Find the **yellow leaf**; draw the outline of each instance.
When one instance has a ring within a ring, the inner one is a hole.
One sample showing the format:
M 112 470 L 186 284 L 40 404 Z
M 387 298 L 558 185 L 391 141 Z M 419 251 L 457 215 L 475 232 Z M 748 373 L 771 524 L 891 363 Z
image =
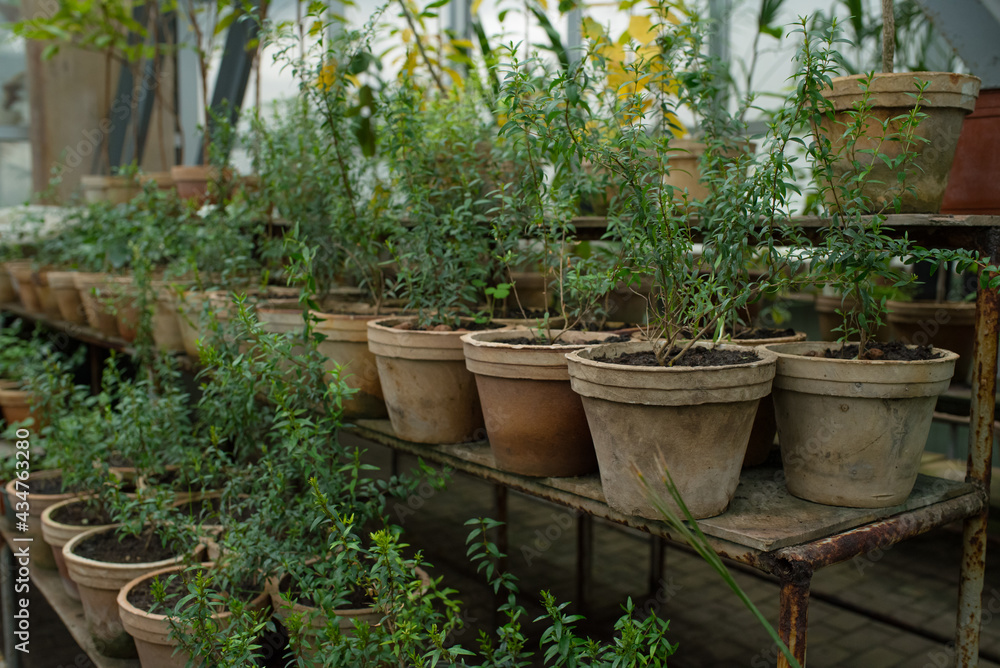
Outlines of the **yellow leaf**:
M 682 138 L 687 135 L 687 130 L 681 121 L 672 113 L 667 113 L 665 119 L 668 126 L 671 130 L 675 138 Z
M 470 8 L 470 12 L 472 16 L 476 16 L 482 1 L 483 0 L 473 0 Z
M 413 36 L 413 31 L 409 28 L 407 28 L 402 31 L 401 38 L 404 43 L 408 43 L 412 40 Z
M 323 29 L 323 23 L 317 20 L 312 23 L 308 31 L 310 36 L 315 36 L 319 34 Z
M 595 20 L 588 16 L 583 18 L 582 25 L 582 33 L 585 38 L 596 41 L 609 41 L 602 26 Z
M 472 49 L 473 47 L 471 40 L 465 39 L 455 39 L 451 41 L 452 47 L 456 49 Z
M 635 15 L 630 18 L 628 32 L 632 39 L 641 44 L 650 44 L 656 37 L 658 32 L 649 17 L 645 15 Z
M 540 5 L 542 9 L 547 11 L 548 7 L 547 4 L 547 0 L 538 0 L 539 4 Z

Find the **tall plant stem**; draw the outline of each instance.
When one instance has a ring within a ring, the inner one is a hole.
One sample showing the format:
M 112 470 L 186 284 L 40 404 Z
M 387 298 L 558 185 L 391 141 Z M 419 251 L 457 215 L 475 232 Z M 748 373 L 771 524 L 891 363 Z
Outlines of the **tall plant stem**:
M 413 33 L 416 44 L 421 56 L 428 68 L 437 87 L 443 95 L 447 92 L 445 87 L 438 73 L 434 67 L 424 47 L 422 42 L 414 20 L 406 4 L 406 0 L 399 0 L 405 19 L 410 29 Z
M 895 30 L 894 19 L 893 0 L 882 0 L 882 16 L 883 20 L 882 29 L 882 47 L 883 73 L 893 73 L 893 66 L 895 43 Z

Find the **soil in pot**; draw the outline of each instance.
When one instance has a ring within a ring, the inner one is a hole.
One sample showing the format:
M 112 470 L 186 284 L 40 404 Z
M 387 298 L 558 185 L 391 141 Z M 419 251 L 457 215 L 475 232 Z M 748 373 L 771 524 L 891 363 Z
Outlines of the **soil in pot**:
M 572 387 L 581 396 L 599 460 L 603 490 L 609 507 L 624 514 L 652 519 L 663 519 L 639 478 L 639 473 L 659 500 L 667 507 L 679 512 L 663 482 L 664 468 L 669 471 L 685 503 L 696 518 L 709 517 L 724 512 L 735 493 L 759 400 L 770 392 L 776 357 L 767 350 L 751 350 L 726 344 L 715 346 L 717 354 L 697 352 L 690 359 L 697 362 L 726 359 L 738 360 L 737 364 L 663 367 L 655 362 L 653 342 L 637 342 L 602 345 L 567 354 Z M 605 361 L 623 359 L 637 364 L 619 364 Z
M 106 532 L 96 535 L 89 540 L 79 544 L 73 552 L 79 556 L 91 560 L 117 564 L 154 562 L 177 556 L 177 552 L 163 545 L 153 534 L 153 530 L 149 528 L 137 536 L 126 536 L 120 539 L 115 532 Z
M 871 342 L 866 345 L 865 352 L 859 359 L 873 361 L 877 360 L 888 361 L 912 361 L 936 359 L 942 357 L 943 353 L 928 346 L 909 346 L 901 342 L 892 341 L 890 342 Z M 859 344 L 848 344 L 839 346 L 829 347 L 819 351 L 814 355 L 808 353 L 804 356 L 812 357 L 821 356 L 827 359 L 850 360 L 859 358 Z
M 376 358 L 380 380 L 392 427 L 399 438 L 412 442 L 432 444 L 469 442 L 485 437 L 484 423 L 474 376 L 466 368 L 462 344 L 463 331 L 420 331 L 397 327 L 405 322 L 397 317 L 368 322 L 368 346 Z M 462 325 L 473 326 L 471 322 Z
M 628 341 L 629 334 L 602 334 L 570 331 L 553 333 L 554 342 L 522 330 L 503 330 L 466 334 L 463 339 L 467 369 L 474 374 L 482 406 L 486 430 L 496 468 L 528 476 L 557 477 L 586 475 L 597 471 L 597 459 L 580 397 L 572 390 L 565 356 L 567 352 L 611 341 Z
M 828 505 L 873 508 L 892 507 L 905 501 L 915 482 L 938 394 L 947 391 L 958 355 L 938 349 L 899 355 L 922 358 L 910 361 L 892 361 L 889 353 L 877 360 L 854 360 L 849 349 L 845 358 L 838 358 L 840 347 L 821 342 L 771 344 L 765 347 L 779 356 L 773 392 L 783 467 L 789 492 L 803 499 Z
M 698 346 L 691 348 L 682 354 L 682 348 L 674 347 L 667 354 L 669 359 L 679 355 L 673 362 L 672 367 L 712 367 L 752 363 L 760 360 L 760 356 L 752 350 L 728 349 L 711 348 Z M 620 353 L 616 356 L 597 360 L 605 363 L 629 366 L 662 367 L 653 351 Z

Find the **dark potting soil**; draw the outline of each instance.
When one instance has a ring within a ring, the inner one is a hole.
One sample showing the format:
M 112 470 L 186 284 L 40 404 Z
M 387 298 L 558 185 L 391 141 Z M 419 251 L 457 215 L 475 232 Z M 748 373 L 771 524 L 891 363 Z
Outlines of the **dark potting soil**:
M 53 521 L 62 524 L 74 526 L 98 526 L 112 524 L 113 520 L 103 507 L 95 506 L 85 502 L 78 502 L 65 505 L 53 511 L 50 516 Z
M 673 366 L 696 367 L 706 367 L 742 364 L 758 361 L 759 357 L 753 350 L 728 350 L 698 347 L 692 347 L 681 357 L 674 362 Z M 596 360 L 608 363 L 643 367 L 660 366 L 654 353 L 650 352 L 624 353 L 616 357 Z M 683 348 L 674 347 L 670 350 L 668 357 L 678 354 Z
M 604 332 L 631 329 L 638 327 L 638 325 L 631 323 L 620 323 L 616 322 L 612 324 L 604 322 L 589 322 L 585 323 L 579 323 L 571 328 L 576 331 L 595 332 Z
M 315 601 L 299 589 L 298 583 L 294 582 L 289 578 L 285 578 L 281 584 L 280 590 L 289 600 L 293 600 L 298 604 L 311 607 L 316 607 Z M 370 607 L 374 605 L 374 602 L 365 590 L 355 585 L 350 593 L 346 596 L 346 603 L 336 609 L 354 609 Z
M 897 341 L 885 342 L 870 342 L 867 346 L 864 354 L 861 359 L 876 361 L 917 361 L 935 359 L 941 357 L 941 353 L 934 353 L 931 345 L 917 346 L 909 346 Z M 841 347 L 825 349 L 823 356 L 828 359 L 858 359 L 859 344 L 852 344 Z
M 189 593 L 184 577 L 193 578 L 193 573 L 187 572 L 171 578 L 160 580 L 165 582 L 165 597 L 163 603 L 158 604 L 152 590 L 153 578 L 144 580 L 130 590 L 127 597 L 128 601 L 138 609 L 149 612 L 155 607 L 161 615 L 165 610 L 173 610 L 178 600 Z M 241 600 L 249 601 L 260 594 L 260 590 L 251 583 L 244 583 L 234 588 L 232 592 L 226 592 L 230 596 L 238 596 Z
M 68 490 L 63 490 L 63 485 L 61 476 L 49 478 L 29 478 L 27 482 L 29 494 L 56 495 L 61 494 Z
M 449 332 L 483 331 L 497 328 L 497 326 L 489 323 L 467 322 L 458 328 L 443 324 L 430 327 L 416 327 L 414 322 L 406 321 L 393 326 L 392 329 L 408 331 Z
M 606 343 L 616 343 L 629 341 L 631 337 L 627 334 L 622 334 L 602 339 L 594 339 L 582 341 L 568 341 L 560 339 L 554 342 L 536 337 L 520 337 L 512 339 L 507 339 L 497 342 L 514 345 L 554 345 L 558 346 L 579 345 L 594 345 Z
M 147 563 L 159 561 L 177 556 L 177 551 L 164 547 L 158 537 L 152 537 L 152 529 L 147 529 L 138 536 L 126 536 L 119 540 L 116 530 L 106 531 L 91 537 L 78 544 L 74 550 L 74 554 L 85 558 L 108 563 Z
M 741 330 L 732 337 L 735 340 L 757 340 L 795 336 L 795 330 L 790 328 L 781 329 L 773 328 L 762 328 L 756 327 Z

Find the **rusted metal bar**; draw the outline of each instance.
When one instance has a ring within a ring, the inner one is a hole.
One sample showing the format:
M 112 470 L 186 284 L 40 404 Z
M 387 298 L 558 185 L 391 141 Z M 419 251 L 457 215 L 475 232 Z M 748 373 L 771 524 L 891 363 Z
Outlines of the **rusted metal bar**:
M 978 665 L 978 657 L 986 551 L 988 510 L 994 436 L 994 419 L 996 392 L 998 330 L 998 314 L 1000 310 L 1000 297 L 995 290 L 981 289 L 977 293 L 976 332 L 974 352 L 967 480 L 977 485 L 987 501 L 979 513 L 966 519 L 963 529 L 963 553 L 956 634 L 956 667 L 971 667 Z M 996 265 L 1000 246 L 1000 232 L 992 228 L 985 235 L 984 253 Z
M 806 664 L 806 646 L 808 619 L 808 608 L 812 571 L 804 570 L 797 573 L 781 577 L 780 602 L 779 635 L 800 665 L 805 668 Z M 790 668 L 791 664 L 783 654 L 779 653 L 777 663 L 778 668 Z
M 982 510 L 986 503 L 985 497 L 978 495 L 965 495 L 909 511 L 904 514 L 884 519 L 849 531 L 801 545 L 784 548 L 760 556 L 761 563 L 756 567 L 780 575 L 784 569 L 795 569 L 804 566 L 812 570 L 838 563 L 873 550 L 886 547 L 929 530 L 970 516 Z

